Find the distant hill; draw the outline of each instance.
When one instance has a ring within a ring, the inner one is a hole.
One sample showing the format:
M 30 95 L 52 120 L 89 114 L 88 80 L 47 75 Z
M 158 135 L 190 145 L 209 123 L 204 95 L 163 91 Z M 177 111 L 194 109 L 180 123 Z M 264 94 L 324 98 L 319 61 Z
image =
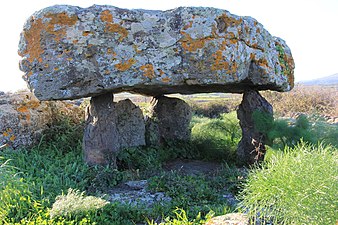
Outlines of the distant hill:
M 338 85 L 338 73 L 328 76 L 316 79 L 303 81 L 297 82 L 304 85 Z

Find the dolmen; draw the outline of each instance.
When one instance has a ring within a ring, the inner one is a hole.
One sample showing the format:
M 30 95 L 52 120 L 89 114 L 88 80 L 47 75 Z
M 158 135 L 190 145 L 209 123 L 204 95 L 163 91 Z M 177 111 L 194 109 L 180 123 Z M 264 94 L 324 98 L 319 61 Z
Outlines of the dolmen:
M 238 109 L 238 116 L 242 130 L 242 139 L 238 146 L 237 155 L 241 164 L 251 164 L 261 161 L 264 156 L 264 135 L 256 130 L 252 116 L 256 110 L 273 115 L 272 106 L 259 94 L 259 90 L 272 90 L 282 92 L 292 90 L 294 83 L 294 62 L 289 48 L 281 38 L 274 37 L 257 21 L 250 17 L 236 16 L 223 9 L 199 7 L 182 7 L 171 10 L 163 11 L 138 9 L 134 10 L 123 9 L 112 6 L 93 5 L 89 9 L 66 5 L 56 5 L 41 10 L 33 14 L 25 23 L 19 44 L 20 68 L 24 73 L 23 77 L 29 88 L 39 100 L 68 100 L 91 97 L 90 103 L 86 111 L 86 126 L 83 141 L 85 161 L 91 165 L 115 164 L 116 155 L 122 148 L 149 144 L 156 145 L 166 141 L 189 140 L 190 136 L 189 125 L 192 114 L 189 106 L 182 100 L 165 96 L 174 93 L 186 94 L 220 92 L 229 93 L 243 93 L 243 99 Z M 129 92 L 154 97 L 151 116 L 145 121 L 140 109 L 129 100 L 114 102 L 114 93 Z

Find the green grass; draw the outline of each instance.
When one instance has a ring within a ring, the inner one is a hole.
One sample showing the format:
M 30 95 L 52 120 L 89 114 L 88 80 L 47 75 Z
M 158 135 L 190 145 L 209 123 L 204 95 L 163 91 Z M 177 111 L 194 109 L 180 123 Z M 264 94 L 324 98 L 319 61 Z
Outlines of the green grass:
M 140 223 L 176 225 L 191 224 L 202 224 L 212 215 L 220 215 L 233 211 L 222 197 L 222 193 L 229 192 L 237 196 L 240 191 L 249 197 L 243 203 L 254 203 L 253 197 L 249 200 L 251 186 L 254 193 L 260 189 L 264 194 L 271 185 L 270 181 L 278 184 L 278 188 L 283 188 L 283 183 L 291 185 L 282 192 L 292 191 L 299 197 L 306 189 L 297 183 L 303 183 L 319 193 L 313 198 L 312 192 L 306 192 L 310 197 L 303 199 L 304 212 L 317 211 L 329 218 L 331 217 L 329 205 L 334 203 L 335 199 L 331 195 L 337 186 L 336 177 L 331 178 L 333 172 L 337 175 L 337 147 L 319 149 L 311 147 L 309 151 L 294 150 L 284 154 L 282 151 L 269 151 L 268 162 L 261 168 L 253 169 L 243 192 L 243 184 L 246 180 L 246 170 L 235 167 L 234 156 L 241 133 L 235 113 L 222 114 L 217 118 L 194 117 L 191 124 L 192 132 L 192 141 L 188 143 L 170 143 L 162 147 L 151 147 L 129 148 L 119 152 L 118 159 L 119 170 L 108 167 L 88 167 L 83 161 L 81 143 L 82 124 L 76 125 L 67 120 L 61 121 L 48 132 L 37 146 L 16 151 L 5 149 L 0 152 L 0 224 L 135 224 Z M 155 204 L 152 209 L 141 205 L 131 206 L 115 202 L 106 204 L 104 194 L 117 185 L 127 180 L 137 180 L 148 179 L 150 191 L 161 191 L 172 198 L 171 202 Z M 224 167 L 210 175 L 187 175 L 177 172 L 167 172 L 162 169 L 163 164 L 176 158 L 207 160 L 222 162 Z M 318 121 L 311 128 L 315 135 L 326 144 L 330 143 L 336 146 L 337 128 Z M 289 218 L 295 221 L 303 217 L 302 210 L 292 208 L 296 213 L 291 217 L 287 210 L 278 209 L 280 213 L 279 221 Z M 248 185 L 257 178 L 256 174 L 266 175 L 270 179 Z M 324 206 L 315 204 L 318 195 L 328 203 Z M 292 172 L 295 180 L 283 175 Z M 310 180 L 296 183 L 297 179 L 305 179 L 302 175 Z M 259 210 L 248 205 L 251 210 Z M 272 176 L 274 170 L 279 172 Z M 320 181 L 316 178 L 321 174 Z M 288 194 L 290 200 L 293 194 Z M 330 180 L 331 184 L 324 184 Z M 323 186 L 332 188 L 327 190 Z M 328 195 L 321 195 L 322 191 Z
M 329 146 L 325 147 L 322 145 L 312 145 L 301 143 L 293 148 L 286 148 L 283 154 L 279 154 L 269 160 L 261 167 L 254 168 L 250 173 L 247 182 L 241 195 L 243 200 L 242 205 L 247 210 L 253 219 L 258 218 L 266 222 L 272 221 L 276 224 L 319 224 L 324 225 L 335 224 L 338 219 L 338 176 L 338 154 L 337 149 Z
M 222 114 L 220 118 L 210 119 L 200 118 L 198 117 L 193 119 L 192 136 L 192 140 L 193 144 L 196 148 L 201 158 L 208 160 L 219 161 L 224 161 L 230 164 L 235 163 L 237 145 L 241 137 L 241 131 L 235 111 L 228 114 Z

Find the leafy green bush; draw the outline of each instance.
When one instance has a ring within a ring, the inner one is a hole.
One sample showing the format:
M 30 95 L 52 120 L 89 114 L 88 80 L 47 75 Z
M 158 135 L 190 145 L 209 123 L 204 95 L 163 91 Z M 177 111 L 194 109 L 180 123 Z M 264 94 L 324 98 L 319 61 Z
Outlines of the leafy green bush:
M 325 122 L 323 118 L 319 117 L 320 118 L 316 117 L 314 118 L 310 118 L 314 121 L 312 125 L 312 129 L 311 129 L 314 136 L 317 137 L 317 138 L 319 142 L 323 142 L 325 144 L 329 144 L 337 148 L 338 148 L 338 125 L 336 124 L 329 124 Z
M 266 144 L 272 146 L 277 147 L 282 149 L 287 146 L 293 146 L 297 144 L 301 139 L 307 142 L 314 143 L 316 140 L 314 133 L 310 130 L 310 124 L 306 116 L 302 115 L 297 118 L 294 124 L 290 124 L 287 120 L 279 119 L 275 120 L 272 115 L 264 113 L 260 111 L 254 111 L 252 116 L 255 124 L 255 128 L 262 133 L 267 137 Z
M 168 217 L 164 219 L 164 221 L 158 224 L 153 221 L 148 221 L 148 224 L 151 225 L 199 225 L 204 224 L 209 220 L 211 219 L 215 212 L 211 211 L 203 218 L 200 213 L 195 218 L 191 220 L 188 216 L 186 211 L 182 209 L 178 208 L 174 211 L 175 217 L 176 218 L 172 218 Z
M 235 112 L 227 114 L 222 114 L 221 118 L 213 119 L 208 119 L 196 124 L 192 129 L 192 141 L 198 151 L 201 158 L 209 160 L 224 161 L 231 163 L 235 161 L 235 152 L 239 141 L 241 137 L 241 131 Z
M 276 224 L 318 224 L 324 225 L 335 224 L 338 219 L 338 206 L 337 202 L 338 196 L 338 181 L 337 177 L 338 171 L 338 154 L 337 149 L 330 147 L 317 146 L 306 144 L 302 142 L 292 149 L 287 147 L 284 154 L 278 154 L 269 161 L 265 162 L 262 168 L 254 168 L 250 173 L 247 182 L 241 195 L 243 207 L 249 212 L 250 216 L 254 219 L 258 218 L 265 222 L 272 221 Z

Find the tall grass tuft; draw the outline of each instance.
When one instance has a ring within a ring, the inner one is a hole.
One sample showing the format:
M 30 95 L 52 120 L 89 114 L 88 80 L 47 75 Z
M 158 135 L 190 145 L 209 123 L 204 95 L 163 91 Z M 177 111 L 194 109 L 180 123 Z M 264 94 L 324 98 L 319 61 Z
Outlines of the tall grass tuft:
M 51 218 L 59 216 L 67 217 L 81 215 L 79 216 L 84 215 L 90 211 L 94 211 L 101 208 L 110 202 L 108 202 L 100 198 L 92 196 L 86 196 L 85 197 L 84 192 L 80 192 L 79 190 L 75 190 L 70 188 L 68 191 L 67 195 L 63 195 L 63 194 L 56 197 L 56 200 L 51 209 L 50 214 Z
M 324 225 L 335 224 L 338 220 L 338 206 L 337 202 L 338 198 L 338 154 L 337 149 L 329 146 L 324 148 L 323 145 L 314 146 L 302 142 L 294 148 L 285 148 L 284 154 L 279 154 L 264 164 L 262 168 L 254 168 L 250 173 L 247 181 L 241 194 L 243 200 L 242 205 L 246 209 L 253 220 L 261 219 L 263 224 L 271 221 L 275 224 L 301 224 Z

